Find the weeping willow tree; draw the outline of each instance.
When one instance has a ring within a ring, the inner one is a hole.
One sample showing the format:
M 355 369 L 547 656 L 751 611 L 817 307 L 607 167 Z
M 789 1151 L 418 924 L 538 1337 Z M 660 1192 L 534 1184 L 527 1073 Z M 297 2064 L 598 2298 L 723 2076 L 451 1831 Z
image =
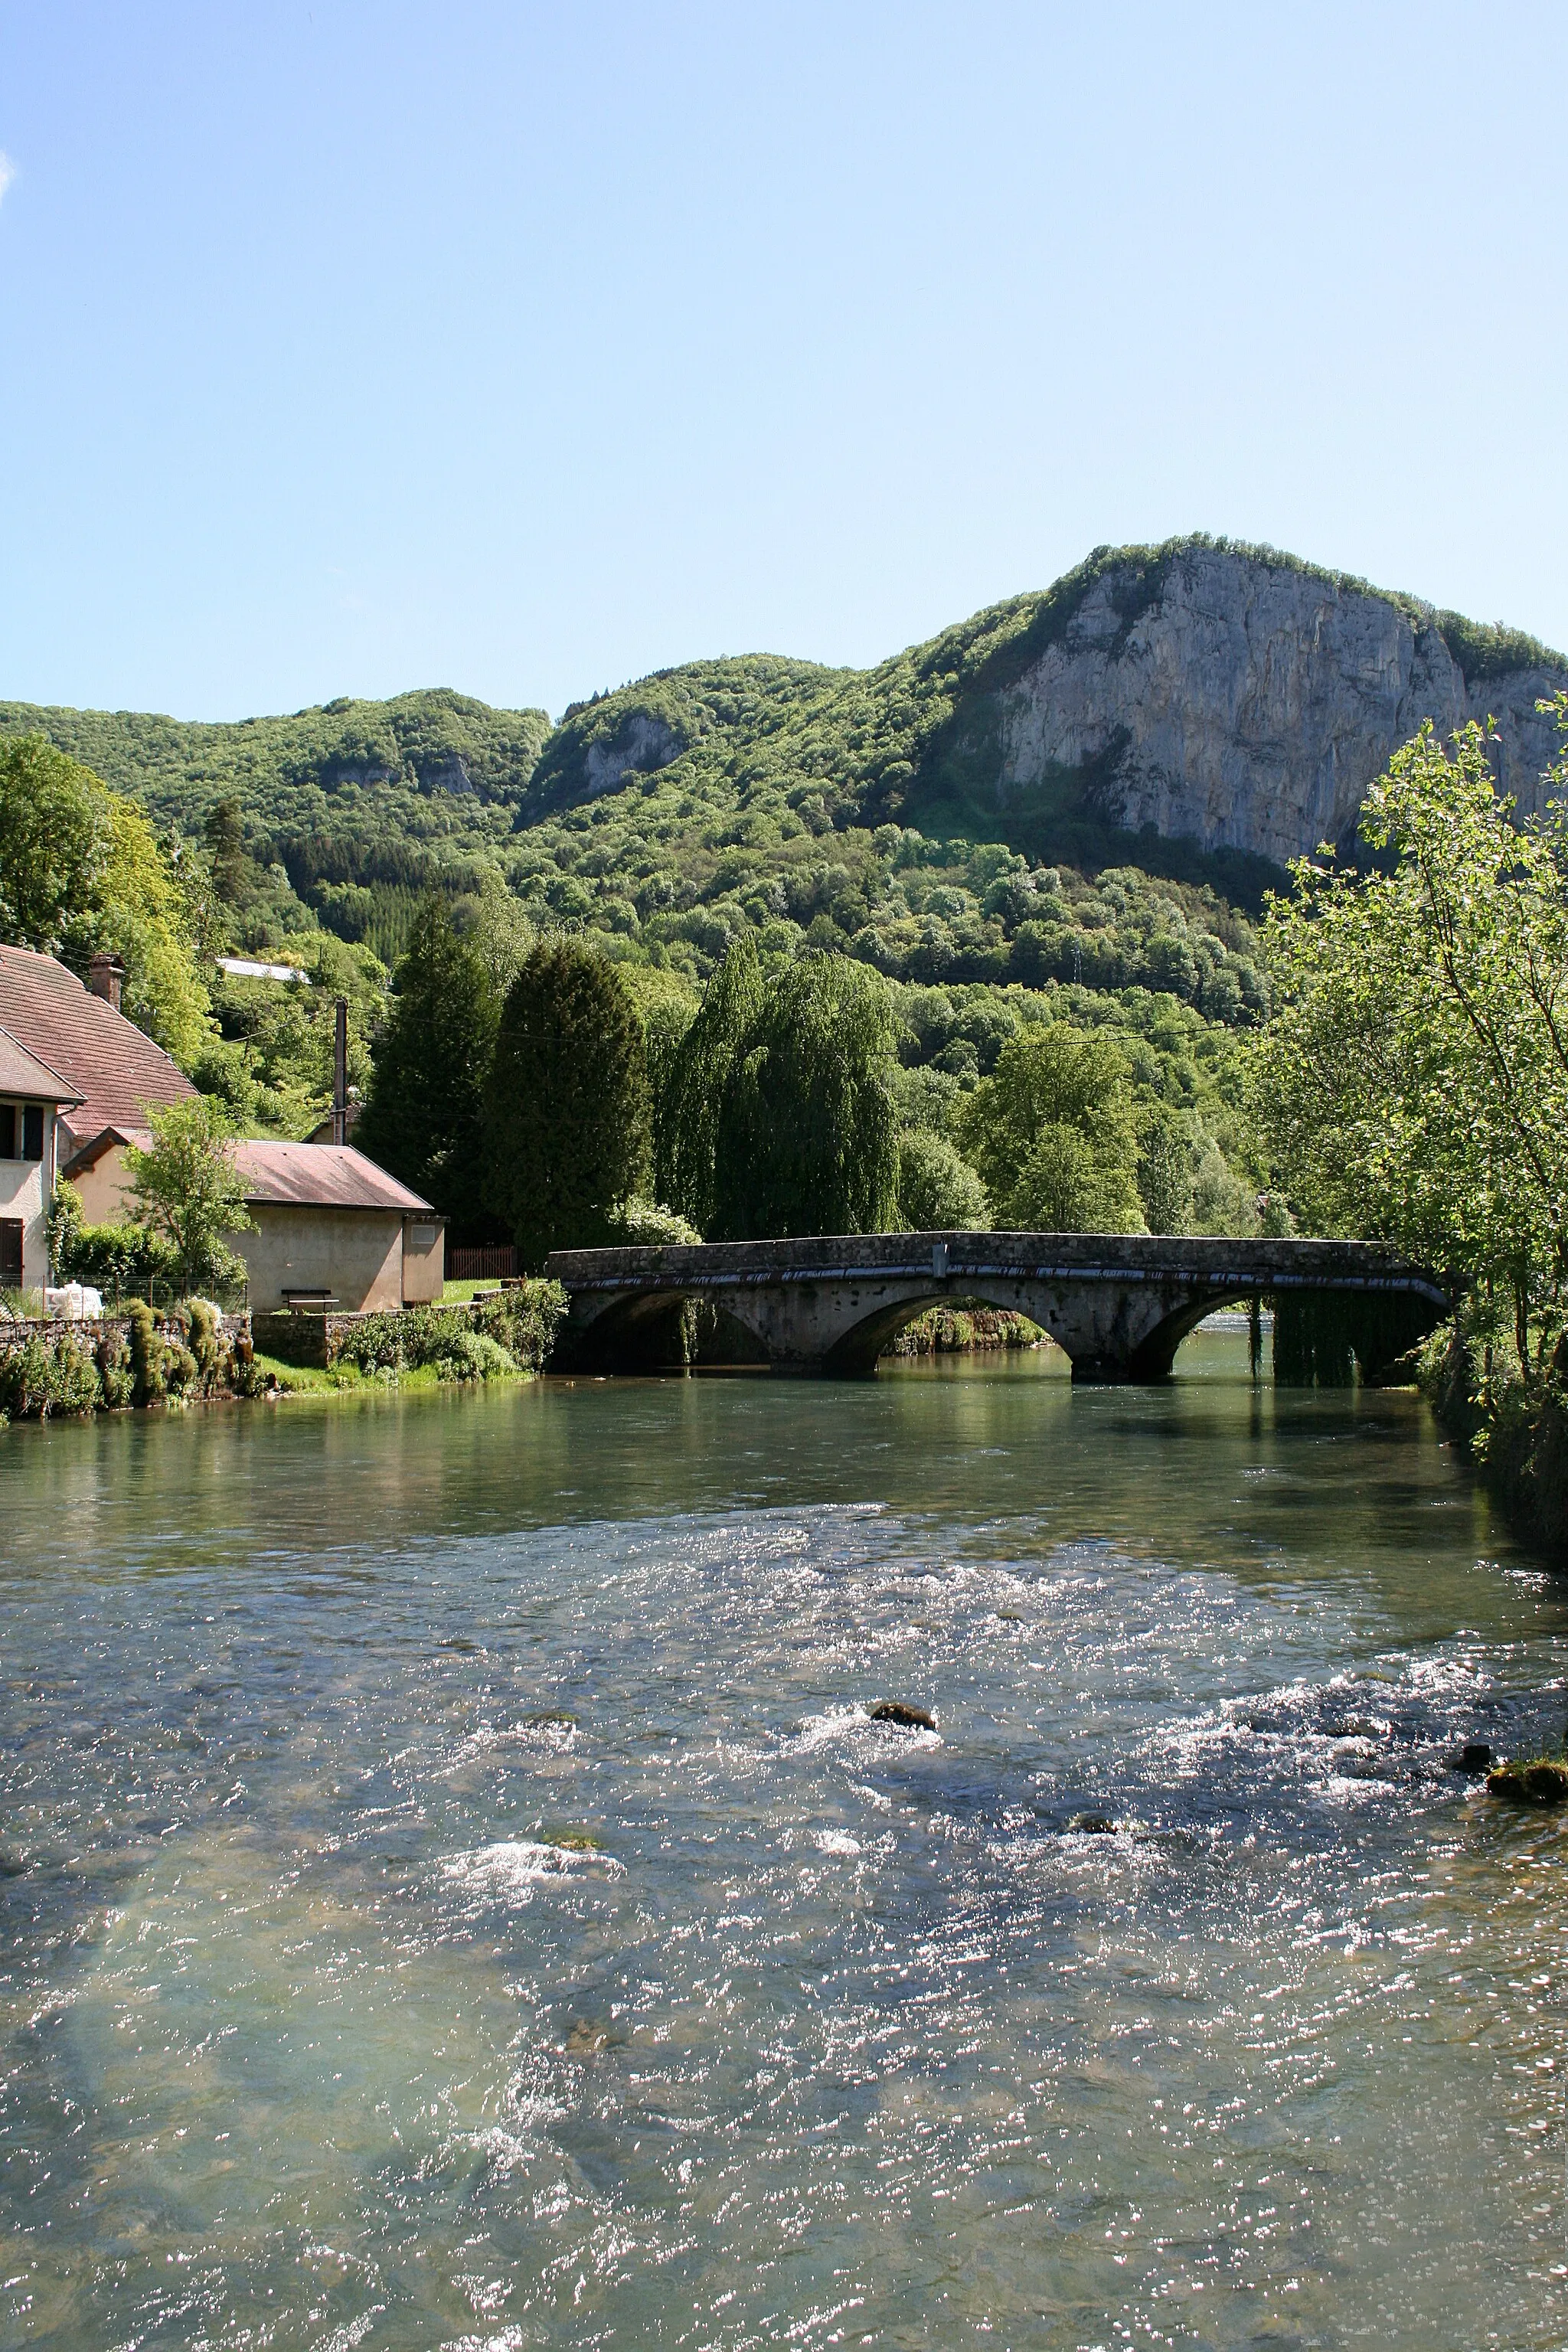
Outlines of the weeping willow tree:
M 702 1197 L 695 1188 L 711 1183 L 709 1238 L 737 1239 L 888 1230 L 895 1217 L 899 1163 L 896 1109 L 888 1075 L 894 1055 L 891 1014 L 885 987 L 874 972 L 843 957 L 808 952 L 764 988 L 753 965 L 740 960 L 704 1036 L 692 1044 L 668 1129 L 690 1148 L 688 1201 Z M 693 1098 L 700 1078 L 710 1088 L 710 1113 Z M 702 1158 L 711 1116 L 712 1159 Z
M 1353 1386 L 1358 1366 L 1363 1378 L 1373 1380 L 1420 1340 L 1431 1328 L 1435 1309 L 1425 1300 L 1402 1294 L 1296 1290 L 1279 1293 L 1273 1302 L 1273 1372 L 1276 1385 L 1339 1388 Z
M 744 1041 L 759 1013 L 763 1000 L 763 983 L 754 934 L 747 930 L 734 940 L 709 985 L 701 1006 L 674 1052 L 656 1108 L 654 1124 L 655 1181 L 658 1196 L 705 1234 L 711 1231 L 715 1212 L 715 1167 L 719 1116 L 721 1101 Z
M 658 1193 L 711 1240 L 886 1230 L 895 1217 L 899 1165 L 897 1116 L 888 1076 L 894 1050 L 890 1006 L 883 982 L 865 967 L 835 954 L 807 953 L 774 980 L 764 982 L 753 936 L 745 933 L 734 941 L 672 1059 L 654 1119 Z

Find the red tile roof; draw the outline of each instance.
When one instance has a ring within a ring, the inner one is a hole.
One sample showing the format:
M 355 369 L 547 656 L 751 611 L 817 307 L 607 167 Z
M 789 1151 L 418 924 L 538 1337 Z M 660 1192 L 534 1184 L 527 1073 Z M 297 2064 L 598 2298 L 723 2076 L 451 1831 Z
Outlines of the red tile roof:
M 232 1148 L 235 1165 L 246 1182 L 247 1201 L 253 1203 L 283 1203 L 351 1209 L 389 1209 L 433 1215 L 431 1205 L 353 1147 L 252 1139 L 237 1142 Z
M 78 1100 L 77 1088 L 29 1052 L 4 1028 L 0 1026 L 0 1095 L 66 1106 Z
M 91 994 L 70 970 L 52 958 L 18 947 L 0 945 L 0 1024 L 32 1055 L 62 1076 L 83 1100 L 63 1118 L 62 1158 L 111 1125 L 145 1128 L 144 1104 L 167 1105 L 191 1097 L 195 1089 L 165 1052 L 103 999 Z

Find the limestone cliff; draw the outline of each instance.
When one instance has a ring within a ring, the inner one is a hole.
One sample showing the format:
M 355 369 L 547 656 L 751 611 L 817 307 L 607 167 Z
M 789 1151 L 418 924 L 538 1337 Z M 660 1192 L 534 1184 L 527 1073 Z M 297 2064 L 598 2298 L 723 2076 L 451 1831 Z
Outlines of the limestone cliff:
M 1283 861 L 1326 840 L 1347 840 L 1368 784 L 1428 716 L 1446 733 L 1467 719 L 1494 716 L 1500 723 L 1499 779 L 1526 814 L 1540 805 L 1540 772 L 1558 749 L 1554 722 L 1535 703 L 1568 686 L 1568 666 L 1526 640 L 1479 630 L 1409 601 L 1265 554 L 1192 541 L 1096 565 L 1071 613 L 1014 678 L 994 689 L 997 803 L 1076 777 L 1088 779 L 1106 820 Z

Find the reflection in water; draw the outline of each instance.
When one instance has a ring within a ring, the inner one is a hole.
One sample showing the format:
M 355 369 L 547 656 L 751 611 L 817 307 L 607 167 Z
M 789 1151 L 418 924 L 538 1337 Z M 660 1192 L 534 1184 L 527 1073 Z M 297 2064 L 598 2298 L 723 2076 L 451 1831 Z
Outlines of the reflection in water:
M 872 1383 L 594 1382 L 7 1431 L 1 2231 L 6 2340 L 63 2347 L 682 2345 L 1558 2344 L 1566 2317 L 1557 2011 L 1560 1833 L 1549 1817 L 1503 1820 L 1448 1768 L 1464 1736 L 1505 1748 L 1560 1736 L 1568 1625 L 1557 1587 L 1508 1549 L 1411 1396 L 1279 1395 L 1247 1384 L 1244 1338 L 1202 1336 L 1165 1391 L 1078 1391 L 1039 1361 L 900 1369 Z M 934 1734 L 871 1719 L 889 1696 L 932 1709 Z

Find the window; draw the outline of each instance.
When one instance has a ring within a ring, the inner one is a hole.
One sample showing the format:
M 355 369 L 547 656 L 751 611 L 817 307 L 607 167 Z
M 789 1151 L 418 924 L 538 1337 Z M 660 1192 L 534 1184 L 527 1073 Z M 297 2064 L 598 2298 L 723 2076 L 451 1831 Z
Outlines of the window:
M 42 1106 L 0 1103 L 0 1160 L 42 1160 L 44 1149 L 44 1113 Z

